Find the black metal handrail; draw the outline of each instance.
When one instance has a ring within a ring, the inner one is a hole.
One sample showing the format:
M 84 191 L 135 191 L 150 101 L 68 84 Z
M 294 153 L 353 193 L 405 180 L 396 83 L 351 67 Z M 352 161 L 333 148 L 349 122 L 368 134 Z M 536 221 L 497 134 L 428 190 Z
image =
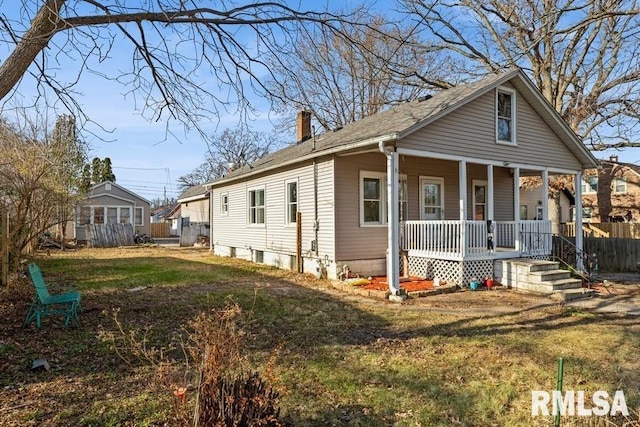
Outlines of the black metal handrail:
M 595 253 L 590 254 L 583 249 L 578 249 L 574 242 L 559 234 L 554 234 L 559 244 L 552 244 L 552 257 L 567 267 L 571 269 L 573 273 L 587 281 L 589 284 L 592 283 L 598 270 L 598 261 Z M 577 261 L 580 256 L 582 260 L 582 270 L 578 270 Z

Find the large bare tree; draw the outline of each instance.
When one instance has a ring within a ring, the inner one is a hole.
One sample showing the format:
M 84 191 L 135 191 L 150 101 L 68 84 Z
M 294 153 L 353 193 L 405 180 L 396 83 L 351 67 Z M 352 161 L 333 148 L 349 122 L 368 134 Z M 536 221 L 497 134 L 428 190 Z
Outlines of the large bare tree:
M 173 119 L 199 129 L 200 120 L 214 117 L 231 110 L 246 113 L 251 110 L 249 91 L 276 96 L 264 84 L 267 78 L 281 79 L 272 73 L 272 63 L 265 63 L 265 58 L 286 58 L 289 54 L 301 27 L 324 27 L 337 36 L 349 38 L 350 31 L 345 31 L 350 16 L 343 14 L 332 14 L 324 10 L 302 11 L 282 0 L 244 3 L 230 0 L 203 2 L 192 0 L 141 0 L 133 2 L 121 0 L 22 0 L 8 6 L 5 2 L 0 18 L 0 43 L 7 45 L 10 53 L 6 58 L 0 58 L 0 99 L 5 101 L 13 96 L 25 74 L 35 79 L 36 92 L 50 103 L 52 94 L 70 112 L 81 118 L 82 109 L 74 89 L 84 74 L 89 73 L 122 83 L 125 92 L 134 95 L 136 108 L 151 120 Z M 121 61 L 112 68 L 105 66 L 112 57 L 124 50 L 130 55 L 128 61 Z M 66 67 L 64 78 L 60 67 Z
M 525 70 L 534 81 L 544 96 L 592 150 L 640 146 L 637 134 L 640 129 L 640 9 L 635 0 L 400 0 L 406 11 L 421 23 L 433 42 L 433 47 L 451 53 L 463 65 L 457 73 L 470 78 L 516 66 Z
M 337 128 L 375 113 L 394 103 L 403 102 L 431 89 L 449 86 L 443 79 L 447 66 L 437 62 L 434 54 L 427 52 L 413 33 L 414 29 L 400 25 L 380 16 L 369 17 L 360 15 L 358 21 L 369 22 L 367 26 L 352 28 L 351 38 L 347 39 L 336 34 L 333 28 L 319 27 L 299 35 L 294 55 L 279 61 L 274 61 L 276 74 L 290 76 L 284 82 L 274 81 L 270 88 L 277 96 L 279 111 L 286 117 L 293 118 L 298 110 L 310 111 L 313 118 L 325 131 Z M 343 33 L 351 30 L 343 26 Z

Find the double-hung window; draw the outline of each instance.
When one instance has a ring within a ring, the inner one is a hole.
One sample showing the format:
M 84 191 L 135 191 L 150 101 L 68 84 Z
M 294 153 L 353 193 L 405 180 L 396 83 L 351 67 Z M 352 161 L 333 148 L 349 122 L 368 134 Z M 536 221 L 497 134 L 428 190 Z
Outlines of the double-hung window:
M 144 225 L 143 214 L 143 207 L 135 207 L 134 214 L 134 226 L 142 226 Z
M 515 118 L 515 91 L 504 88 L 497 89 L 496 104 L 496 138 L 498 143 L 509 144 L 516 145 Z
M 585 177 L 582 182 L 582 194 L 590 194 L 597 193 L 598 183 L 598 178 L 595 176 L 591 176 L 589 177 Z
M 386 224 L 388 220 L 387 203 L 387 183 L 386 174 L 378 172 L 360 171 L 360 225 L 377 225 Z M 406 220 L 408 215 L 407 200 L 407 180 L 406 175 L 401 175 L 399 178 L 398 195 L 400 220 Z
M 623 194 L 627 192 L 627 183 L 625 179 L 621 178 L 616 178 L 614 179 L 613 188 L 613 192 L 619 194 Z
M 229 209 L 229 196 L 227 192 L 221 194 L 220 205 L 220 211 L 221 215 L 226 216 L 228 215 Z
M 286 181 L 285 186 L 286 195 L 285 200 L 286 209 L 285 218 L 285 224 L 295 224 L 298 210 L 298 180 L 289 180 L 291 181 Z
M 249 224 L 256 225 L 265 223 L 265 192 L 264 188 L 257 188 L 249 191 Z

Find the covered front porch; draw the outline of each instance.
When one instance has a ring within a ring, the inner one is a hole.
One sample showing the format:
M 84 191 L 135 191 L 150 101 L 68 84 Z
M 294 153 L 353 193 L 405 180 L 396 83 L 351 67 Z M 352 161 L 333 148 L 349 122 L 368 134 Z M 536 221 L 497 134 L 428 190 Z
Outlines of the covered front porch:
M 454 159 L 447 155 L 420 152 L 415 150 L 381 148 L 387 159 L 387 208 L 388 216 L 387 277 L 391 294 L 399 295 L 399 278 L 404 274 L 431 279 L 436 278 L 462 286 L 474 277 L 481 278 L 489 276 L 501 280 L 493 266 L 500 260 L 518 258 L 530 258 L 547 259 L 552 253 L 552 223 L 549 218 L 549 174 L 572 175 L 574 183 L 581 183 L 581 171 L 553 169 L 540 165 L 473 159 Z M 520 195 L 520 176 L 538 177 L 542 183 L 539 196 L 539 210 L 533 220 L 521 211 Z M 415 167 L 429 165 L 429 169 L 443 168 L 445 178 L 439 179 L 435 173 L 429 175 L 412 172 Z M 404 193 L 414 194 L 416 182 L 419 196 L 419 218 L 415 218 L 415 201 Z M 577 192 L 577 216 L 580 211 L 579 184 Z M 404 208 L 405 200 L 409 201 L 410 209 Z M 457 163 L 457 174 L 450 168 Z M 409 180 L 408 186 L 403 180 Z
M 456 220 L 442 220 L 440 221 L 405 221 L 400 224 L 400 241 L 402 268 L 405 274 L 457 283 L 466 283 L 473 277 L 494 277 L 494 260 L 525 257 L 532 258 L 547 258 L 551 253 L 552 236 L 550 220 L 494 221 Z

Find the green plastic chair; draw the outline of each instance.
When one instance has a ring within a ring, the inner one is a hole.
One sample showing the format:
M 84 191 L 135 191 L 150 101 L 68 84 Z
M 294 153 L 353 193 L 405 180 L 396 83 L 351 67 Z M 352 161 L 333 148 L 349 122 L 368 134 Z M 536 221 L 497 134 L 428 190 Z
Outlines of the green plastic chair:
M 50 294 L 46 285 L 40 269 L 36 264 L 32 263 L 28 265 L 29 274 L 36 291 L 36 294 L 22 326 L 26 326 L 35 320 L 37 328 L 41 328 L 41 318 L 47 316 L 60 314 L 65 316 L 64 328 L 68 326 L 71 321 L 79 325 L 78 311 L 81 311 L 81 294 L 77 291 L 70 291 L 65 293 L 52 295 Z

